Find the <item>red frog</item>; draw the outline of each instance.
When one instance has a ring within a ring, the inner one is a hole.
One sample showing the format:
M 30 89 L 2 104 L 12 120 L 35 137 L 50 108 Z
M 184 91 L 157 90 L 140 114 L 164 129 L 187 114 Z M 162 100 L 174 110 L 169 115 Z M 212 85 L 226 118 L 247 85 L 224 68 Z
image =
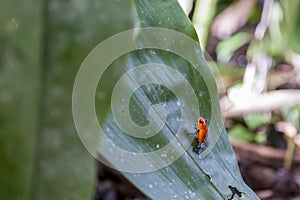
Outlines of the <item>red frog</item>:
M 204 145 L 204 143 L 208 135 L 208 130 L 207 119 L 201 116 L 198 118 L 197 127 L 197 137 L 198 141 L 197 152 L 199 155 L 199 151 Z

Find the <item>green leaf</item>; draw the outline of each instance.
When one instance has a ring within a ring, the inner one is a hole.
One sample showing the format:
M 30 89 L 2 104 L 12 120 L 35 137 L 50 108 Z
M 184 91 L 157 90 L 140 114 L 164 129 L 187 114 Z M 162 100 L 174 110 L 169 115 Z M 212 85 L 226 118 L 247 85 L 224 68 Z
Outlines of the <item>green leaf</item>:
M 291 123 L 299 132 L 300 128 L 300 106 L 298 105 L 295 106 L 290 108 L 286 107 L 283 107 L 281 110 L 283 114 L 283 116 L 285 120 L 285 121 Z
M 254 137 L 255 136 L 253 132 L 250 131 L 245 127 L 241 125 L 236 125 L 232 127 L 228 131 L 229 136 L 235 139 L 235 140 L 247 142 L 253 141 Z
M 1 130 L 0 137 L 0 174 L 1 180 L 0 193 L 1 199 L 30 199 L 31 179 L 34 156 L 34 150 L 33 146 L 35 137 L 37 114 L 37 106 L 38 98 L 37 94 L 38 86 L 39 61 L 37 56 L 40 50 L 40 41 L 35 39 L 39 33 L 41 21 L 40 20 L 38 7 L 40 7 L 40 3 L 35 1 L 24 2 L 10 1 L 1 1 L 0 12 L 1 12 L 0 23 L 0 91 L 1 89 L 0 98 L 0 126 Z M 35 7 L 29 6 L 34 4 Z
M 131 6 L 124 2 L 118 2 L 120 7 L 113 6 L 114 0 L 63 1 L 57 0 L 45 0 L 41 1 L 33 0 L 26 1 L 12 0 L 5 0 L 0 2 L 0 22 L 0 116 L 0 174 L 1 180 L 0 193 L 1 199 L 9 200 L 62 199 L 91 199 L 96 178 L 94 166 L 96 162 L 85 149 L 76 133 L 71 110 L 71 99 L 72 89 L 76 73 L 82 61 L 88 52 L 99 42 L 111 35 L 122 31 L 131 26 L 132 22 L 128 20 L 130 13 L 120 11 Z M 117 17 L 110 17 L 111 12 L 119 13 Z M 103 31 L 102 26 L 109 27 Z
M 218 45 L 216 49 L 217 56 L 219 61 L 226 63 L 228 63 L 234 52 L 241 47 L 247 43 L 251 40 L 251 35 L 248 33 L 244 32 L 240 32 L 236 34 L 225 40 L 221 41 Z
M 236 159 L 224 128 L 218 102 L 218 96 L 215 82 L 201 53 L 199 45 L 189 45 L 188 41 L 197 41 L 196 33 L 191 24 L 175 0 L 165 1 L 131 1 L 134 22 L 137 27 L 162 27 L 178 31 L 185 34 L 180 40 L 170 33 L 163 38 L 157 37 L 144 37 L 141 30 L 136 30 L 135 34 L 131 35 L 136 44 L 137 49 L 115 60 L 103 74 L 103 78 L 99 82 L 96 94 L 101 94 L 96 100 L 96 109 L 104 135 L 101 135 L 101 143 L 99 147 L 99 153 L 107 160 L 107 164 L 118 169 L 123 169 L 123 174 L 137 187 L 152 199 L 227 199 L 231 197 L 232 193 L 228 186 L 235 187 L 243 193 L 243 199 L 258 199 L 254 192 L 244 183 L 240 174 Z M 198 156 L 193 150 L 193 146 L 189 145 L 186 151 L 184 147 L 186 143 L 193 143 L 193 137 L 187 134 L 193 131 L 193 125 L 200 114 L 208 118 L 209 128 L 208 144 Z M 182 89 L 184 83 L 183 79 L 174 78 L 174 74 L 169 73 L 173 70 L 179 72 L 188 82 L 195 93 L 198 106 L 191 109 L 186 118 L 181 110 L 185 106 L 190 106 L 193 102 L 193 97 L 189 92 Z M 147 137 L 147 129 L 143 129 L 143 126 L 154 126 L 159 127 L 165 119 L 165 123 L 157 134 Z M 172 50 L 177 43 L 181 45 L 185 57 L 176 55 Z M 140 64 L 152 64 L 144 74 L 137 71 Z M 141 125 L 143 132 L 129 132 L 124 129 Z M 129 89 L 132 94 L 128 99 L 123 97 L 124 93 L 121 89 L 114 91 L 117 86 L 125 90 Z M 169 47 L 165 49 L 159 49 L 154 46 L 165 42 Z M 147 84 L 139 85 L 133 80 L 149 80 Z M 174 142 L 171 149 L 159 151 L 169 145 L 173 140 Z M 75 106 L 80 106 L 76 99 L 81 97 L 79 92 L 75 97 Z M 197 63 L 187 61 L 189 57 L 196 58 Z M 107 52 L 112 52 L 114 46 L 107 46 Z M 123 121 L 116 120 L 122 115 L 127 116 Z M 123 78 L 125 79 L 120 86 L 117 81 Z M 182 127 L 186 128 L 180 134 L 176 134 Z M 173 162 L 167 163 L 178 155 L 181 155 Z M 125 48 L 123 44 L 128 41 L 121 43 L 113 43 Z M 160 80 L 161 84 L 150 80 Z M 103 138 L 109 138 L 104 143 Z M 82 93 L 83 97 L 89 93 Z M 191 36 L 189 40 L 184 37 Z M 144 44 L 148 48 L 142 48 Z M 129 153 L 132 157 L 126 157 Z M 130 46 L 131 42 L 125 43 Z M 110 104 L 115 105 L 109 108 Z
M 84 1 L 66 1 L 54 0 L 50 1 L 46 0 L 45 5 L 43 25 L 44 28 L 43 45 L 45 55 L 42 58 L 43 79 L 44 89 L 41 101 L 42 105 L 41 124 L 39 124 L 40 129 L 37 133 L 36 156 L 35 166 L 33 170 L 32 199 L 90 199 L 93 195 L 94 185 L 96 178 L 95 161 L 83 145 L 77 134 L 72 117 L 71 103 L 72 91 L 75 77 L 80 64 L 88 52 L 97 44 L 109 36 L 124 30 L 124 27 L 132 26 L 127 20 L 129 13 L 120 12 L 129 7 L 125 2 L 119 2 L 119 8 L 113 5 L 116 1 L 111 0 L 103 1 L 96 1 L 92 0 Z M 112 13 L 119 13 L 118 18 L 114 17 L 108 17 Z M 110 25 L 104 31 L 101 27 Z
M 244 118 L 245 122 L 249 128 L 253 130 L 264 124 L 269 123 L 270 123 L 272 119 L 271 118 L 271 117 L 263 113 L 253 113 L 246 115 Z

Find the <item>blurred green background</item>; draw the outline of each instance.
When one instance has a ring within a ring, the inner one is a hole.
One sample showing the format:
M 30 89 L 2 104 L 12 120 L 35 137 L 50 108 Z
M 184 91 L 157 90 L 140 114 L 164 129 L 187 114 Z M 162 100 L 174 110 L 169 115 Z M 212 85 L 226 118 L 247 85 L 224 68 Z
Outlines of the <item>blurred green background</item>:
M 44 0 L 40 1 L 32 0 L 21 1 L 17 0 L 0 0 L 0 123 L 0 195 L 2 199 L 91 199 L 96 179 L 96 165 L 94 160 L 85 149 L 79 139 L 74 126 L 71 108 L 71 97 L 73 84 L 76 73 L 81 63 L 93 47 L 108 37 L 121 31 L 128 29 L 131 25 L 128 18 L 131 14 L 122 10 L 131 5 L 127 1 L 104 0 L 90 0 L 86 1 L 70 0 Z

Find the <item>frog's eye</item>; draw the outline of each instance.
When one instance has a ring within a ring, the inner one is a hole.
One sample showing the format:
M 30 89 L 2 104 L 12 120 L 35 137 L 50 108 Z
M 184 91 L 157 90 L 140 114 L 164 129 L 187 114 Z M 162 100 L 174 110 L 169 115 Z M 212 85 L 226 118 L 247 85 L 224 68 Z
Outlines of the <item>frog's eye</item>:
M 207 122 L 205 118 L 201 117 L 200 118 L 198 122 L 202 124 L 206 124 Z

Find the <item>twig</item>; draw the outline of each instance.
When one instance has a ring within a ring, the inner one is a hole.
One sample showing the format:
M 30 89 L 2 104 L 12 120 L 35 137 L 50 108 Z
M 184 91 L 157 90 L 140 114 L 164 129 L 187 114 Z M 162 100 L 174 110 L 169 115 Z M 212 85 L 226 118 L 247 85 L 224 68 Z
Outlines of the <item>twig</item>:
M 232 95 L 230 99 L 226 96 L 220 99 L 220 103 L 223 116 L 230 117 L 237 116 L 241 116 L 245 114 L 256 112 L 264 112 L 269 111 L 276 110 L 282 107 L 283 105 L 287 107 L 291 107 L 295 105 L 300 104 L 300 90 L 294 90 L 278 90 L 269 92 L 264 94 L 260 94 L 245 92 L 244 93 L 239 91 Z

